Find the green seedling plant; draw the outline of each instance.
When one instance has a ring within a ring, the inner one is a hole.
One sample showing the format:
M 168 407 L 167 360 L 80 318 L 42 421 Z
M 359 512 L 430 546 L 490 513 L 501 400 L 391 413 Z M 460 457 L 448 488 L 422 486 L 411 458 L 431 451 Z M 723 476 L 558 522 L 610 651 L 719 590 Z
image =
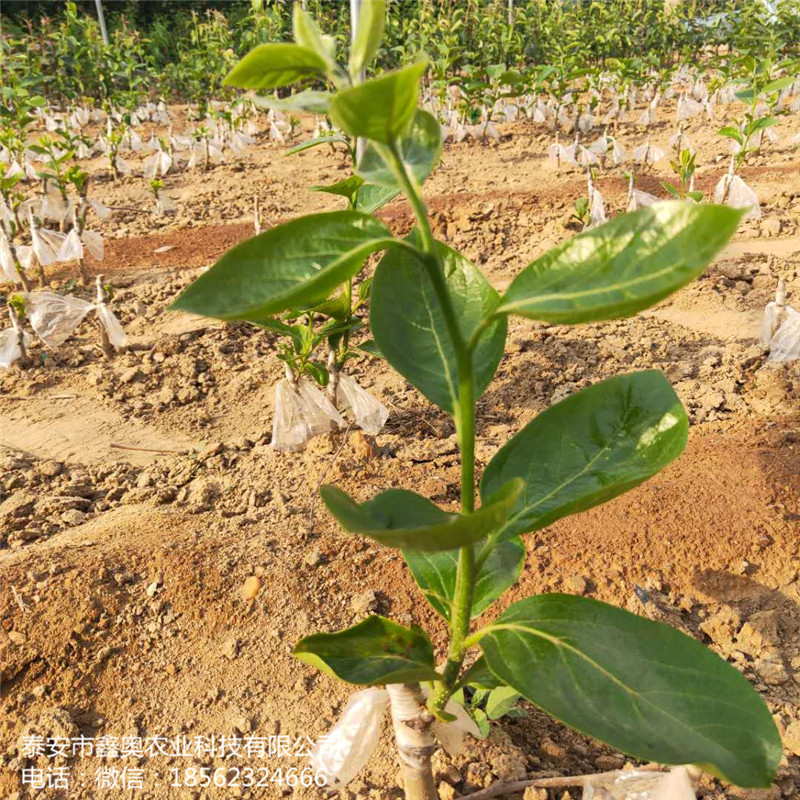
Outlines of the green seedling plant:
M 250 89 L 271 89 L 311 80 L 327 80 L 335 89 L 323 94 L 330 118 L 345 134 L 368 140 L 357 168 L 360 177 L 403 192 L 417 223 L 408 237 L 395 237 L 379 219 L 354 209 L 309 215 L 273 228 L 234 248 L 183 292 L 171 308 L 226 320 L 247 320 L 257 324 L 302 305 L 311 305 L 360 271 L 369 255 L 382 253 L 372 284 L 370 323 L 377 347 L 391 366 L 454 419 L 461 460 L 461 509 L 456 514 L 413 492 L 394 488 L 365 501 L 330 485 L 321 488 L 322 499 L 344 530 L 400 550 L 423 594 L 448 625 L 443 664 L 436 665 L 436 648 L 426 632 L 374 615 L 349 629 L 304 637 L 293 650 L 298 658 L 351 684 L 388 687 L 406 797 L 417 800 L 437 797 L 431 766 L 435 726 L 453 721 L 451 699 L 461 689 L 507 687 L 572 727 L 632 756 L 667 764 L 695 763 L 717 776 L 743 786 L 768 786 L 781 756 L 781 742 L 767 706 L 739 672 L 700 643 L 670 627 L 589 598 L 558 593 L 535 596 L 511 604 L 499 617 L 475 629 L 473 622 L 517 581 L 526 554 L 522 536 L 616 497 L 658 473 L 684 450 L 688 428 L 687 414 L 663 374 L 655 370 L 622 375 L 596 383 L 543 411 L 494 454 L 476 487 L 476 403 L 490 383 L 504 352 L 508 316 L 515 315 L 562 326 L 623 318 L 653 305 L 696 277 L 735 232 L 742 213 L 728 207 L 667 202 L 621 216 L 565 242 L 524 268 L 501 296 L 471 262 L 433 235 L 421 187 L 442 149 L 431 115 L 417 107 L 424 60 L 357 84 L 341 77 L 322 39 L 310 36 L 255 48 L 228 74 L 227 83 Z M 376 53 L 383 21 L 374 17 L 360 32 L 350 55 L 349 75 L 357 75 Z
M 703 192 L 694 189 L 694 176 L 696 168 L 696 153 L 692 153 L 689 149 L 681 149 L 677 158 L 670 160 L 670 165 L 678 180 L 677 184 L 667 181 L 661 182 L 664 189 L 674 198 L 680 200 L 688 199 L 699 203 L 703 197 Z

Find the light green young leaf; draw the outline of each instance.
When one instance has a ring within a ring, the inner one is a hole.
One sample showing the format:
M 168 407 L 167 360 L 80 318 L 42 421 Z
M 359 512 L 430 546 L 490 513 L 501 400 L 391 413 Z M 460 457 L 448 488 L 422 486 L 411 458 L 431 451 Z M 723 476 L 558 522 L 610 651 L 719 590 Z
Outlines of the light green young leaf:
M 358 272 L 369 254 L 396 244 L 388 229 L 374 217 L 352 211 L 339 211 L 305 216 L 271 229 L 238 245 L 226 253 L 214 266 L 186 288 L 170 308 L 220 319 L 242 319 L 257 322 L 265 317 L 298 306 L 318 303 L 345 280 Z
M 437 119 L 431 113 L 417 108 L 410 128 L 398 144 L 402 159 L 416 179 L 421 185 L 439 161 L 442 149 L 441 127 Z M 376 146 L 372 144 L 368 144 L 357 166 L 358 173 L 368 182 L 400 190 L 397 180 L 391 167 L 385 162 Z
M 542 528 L 565 516 L 585 510 L 616 497 L 655 475 L 683 451 L 687 439 L 688 421 L 680 401 L 661 372 L 652 370 L 613 377 L 578 392 L 543 411 L 498 451 L 487 466 L 481 481 L 481 493 L 491 494 L 515 476 L 526 481 L 523 495 L 510 518 L 496 535 L 499 540 Z
M 323 76 L 328 66 L 324 58 L 308 48 L 289 43 L 260 44 L 252 50 L 233 68 L 224 81 L 225 85 L 249 89 L 272 89 L 293 84 L 306 79 Z
M 427 61 L 419 61 L 402 69 L 365 82 L 336 94 L 330 106 L 330 118 L 336 125 L 351 136 L 362 137 L 386 144 L 393 142 L 405 132 L 415 113 L 419 97 L 419 81 L 427 66 Z
M 667 764 L 693 763 L 742 787 L 769 786 L 782 754 L 781 741 L 767 705 L 739 672 L 697 641 L 664 624 L 646 619 L 592 599 L 560 594 L 531 597 L 512 605 L 484 631 L 479 643 L 492 672 L 532 702 L 566 724 L 631 756 Z
M 459 553 L 455 550 L 432 552 L 406 551 L 402 554 L 416 582 L 427 599 L 436 611 L 449 621 L 454 597 Z M 471 617 L 475 618 L 481 614 L 510 587 L 518 580 L 525 558 L 525 547 L 520 538 L 513 538 L 495 545 L 482 565 L 475 582 Z
M 512 283 L 501 300 L 496 314 L 515 314 L 538 320 L 560 324 L 573 324 L 626 317 L 651 306 L 696 278 L 734 233 L 744 212 L 727 207 L 670 201 L 657 203 L 628 214 L 621 215 L 602 225 L 582 233 L 553 249 L 527 267 Z
M 354 199 L 364 182 L 362 178 L 356 175 L 352 175 L 342 180 L 327 186 L 314 186 L 310 187 L 310 191 L 326 193 L 344 197 L 350 200 Z
M 449 550 L 479 541 L 503 522 L 517 502 L 523 488 L 521 480 L 512 480 L 471 514 L 454 514 L 443 511 L 428 499 L 408 490 L 388 490 L 360 505 L 344 492 L 336 487 L 327 484 L 321 487 L 320 494 L 327 507 L 346 531 L 360 534 L 388 546 L 416 550 L 432 551 Z
M 361 212 L 367 214 L 372 214 L 395 198 L 399 194 L 399 190 L 388 187 L 383 187 L 377 186 L 367 183 L 360 187 L 357 195 L 356 204 L 356 209 Z
M 350 53 L 349 66 L 350 75 L 354 78 L 369 65 L 372 60 L 378 53 L 383 36 L 386 13 L 386 5 L 385 0 L 367 0 L 362 3 L 357 24 L 357 34 Z
M 327 114 L 329 108 L 332 95 L 327 92 L 308 89 L 284 98 L 279 98 L 272 95 L 259 95 L 253 97 L 253 102 L 260 107 L 282 111 L 290 111 L 309 112 L 319 114 Z
M 489 720 L 496 720 L 500 719 L 504 716 L 516 705 L 522 695 L 511 687 L 505 686 L 501 686 L 492 690 L 489 694 L 485 707 L 485 711 Z
M 426 634 L 419 628 L 409 629 L 375 614 L 352 628 L 329 634 L 315 634 L 304 638 L 294 647 L 293 654 L 299 659 L 323 671 L 347 682 L 362 685 L 378 685 L 435 680 L 437 676 L 432 645 Z
M 458 403 L 458 380 L 455 352 L 433 284 L 426 268 L 412 252 L 399 251 L 386 253 L 377 267 L 373 284 L 370 319 L 373 335 L 384 356 L 397 371 L 413 384 L 431 401 L 452 414 Z M 468 339 L 483 320 L 494 312 L 499 301 L 497 293 L 488 283 L 479 270 L 460 254 L 441 243 L 437 243 L 449 291 L 464 338 Z M 499 317 L 485 332 L 474 352 L 475 385 L 476 397 L 480 396 L 489 384 L 503 355 L 507 327 L 505 318 Z M 412 233 L 408 241 L 417 242 L 416 235 Z
M 312 15 L 303 8 L 300 2 L 295 2 L 293 10 L 293 36 L 297 44 L 318 54 L 329 66 L 333 66 L 332 60 L 323 36 Z

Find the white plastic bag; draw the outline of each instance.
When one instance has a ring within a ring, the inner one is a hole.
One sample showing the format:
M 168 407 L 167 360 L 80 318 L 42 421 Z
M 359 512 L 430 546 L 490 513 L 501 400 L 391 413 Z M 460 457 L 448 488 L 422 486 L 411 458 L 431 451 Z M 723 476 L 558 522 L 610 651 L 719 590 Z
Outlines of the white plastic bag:
M 67 237 L 57 232 L 42 228 L 37 228 L 33 223 L 31 229 L 32 245 L 32 249 L 37 259 L 42 266 L 48 266 L 60 260 L 59 255 Z
M 0 278 L 3 282 L 20 283 L 21 279 L 14 258 L 9 241 L 2 227 L 0 227 Z
M 646 207 L 656 202 L 658 202 L 659 198 L 649 193 L 636 189 L 631 192 L 631 197 L 628 204 L 628 211 L 634 211 L 640 208 Z
M 25 304 L 25 314 L 36 334 L 51 348 L 56 348 L 68 338 L 94 306 L 82 299 L 70 296 L 63 296 L 49 292 L 19 293 Z
M 343 409 L 350 409 L 358 426 L 367 433 L 371 435 L 378 435 L 389 415 L 388 410 L 375 398 L 362 388 L 351 378 L 341 373 L 337 387 L 336 396 L 337 405 Z
M 104 257 L 104 243 L 101 235 L 94 231 L 84 230 L 81 236 L 82 243 L 94 258 L 98 261 L 102 261 Z
M 450 756 L 458 756 L 463 752 L 465 735 L 468 734 L 477 739 L 483 738 L 476 723 L 464 708 L 453 700 L 448 700 L 444 710 L 457 718 L 450 722 L 435 721 L 432 726 L 434 734 L 442 747 Z M 423 687 L 423 694 L 427 697 L 427 692 Z
M 105 303 L 97 305 L 97 312 L 100 320 L 108 335 L 109 340 L 114 347 L 123 348 L 127 346 L 127 337 L 118 319 Z
M 769 344 L 770 351 L 768 361 L 774 363 L 783 363 L 800 359 L 800 314 L 790 306 L 786 306 L 783 322 L 773 336 Z
M 758 198 L 754 191 L 737 175 L 731 175 L 727 173 L 720 180 L 715 188 L 714 203 L 719 204 L 726 204 L 733 208 L 749 208 L 748 213 L 744 216 L 744 220 L 759 220 L 762 215 Z
M 58 253 L 56 260 L 60 262 L 67 262 L 76 261 L 83 258 L 83 244 L 77 230 L 73 228 L 66 237 Z
M 389 702 L 388 692 L 384 689 L 371 688 L 359 691 L 351 695 L 339 720 L 327 735 L 320 739 L 310 755 L 311 766 L 317 776 L 333 787 L 342 787 L 352 780 L 368 761 L 380 739 L 381 727 Z
M 12 366 L 14 362 L 21 358 L 22 353 L 18 341 L 17 333 L 13 327 L 0 331 L 0 368 L 8 368 Z M 25 347 L 28 348 L 32 338 L 26 331 L 23 336 Z
M 600 225 L 606 222 L 606 216 L 604 200 L 600 191 L 593 187 L 591 194 L 590 207 L 590 215 L 591 223 L 590 227 Z
M 635 161 L 644 164 L 655 164 L 664 157 L 664 153 L 663 149 L 652 145 L 649 142 L 636 148 L 632 151 L 632 156 Z
M 309 439 L 316 435 L 331 431 L 335 426 L 344 424 L 342 417 L 326 397 L 305 379 L 300 377 L 296 390 L 288 379 L 280 380 L 276 386 L 275 412 L 273 421 L 272 442 L 273 448 L 283 451 L 292 451 L 301 450 Z
M 588 784 L 583 791 L 583 800 L 697 800 L 686 767 L 676 767 L 666 773 L 642 770 L 631 770 L 604 781 Z

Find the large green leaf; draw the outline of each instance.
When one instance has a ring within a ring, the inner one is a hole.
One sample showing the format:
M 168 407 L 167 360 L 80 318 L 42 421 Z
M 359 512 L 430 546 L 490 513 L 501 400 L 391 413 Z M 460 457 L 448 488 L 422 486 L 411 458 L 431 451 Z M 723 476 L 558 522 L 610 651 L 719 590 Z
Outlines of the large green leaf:
M 292 651 L 295 656 L 325 672 L 334 675 L 347 682 L 362 685 L 369 685 L 437 680 L 432 645 L 426 634 L 418 628 L 408 629 L 376 614 L 351 628 L 331 634 L 316 634 L 303 638 Z
M 654 204 L 631 213 L 618 216 L 601 226 L 582 233 L 553 249 L 527 267 L 511 284 L 502 298 L 497 313 L 518 315 L 559 324 L 571 324 L 625 317 L 651 306 L 694 279 L 729 240 L 735 231 L 743 211 L 722 206 L 672 201 Z
M 336 94 L 330 106 L 330 118 L 336 125 L 351 136 L 362 137 L 387 144 L 399 138 L 405 131 L 414 116 L 419 96 L 419 81 L 427 66 L 427 61 L 419 61 L 402 69 L 370 80 Z
M 485 658 L 482 654 L 460 677 L 457 684 L 459 687 L 468 686 L 476 687 L 482 689 L 494 689 L 505 685 L 489 668 Z
M 225 85 L 251 89 L 272 89 L 292 84 L 305 79 L 319 76 L 325 73 L 328 67 L 325 59 L 311 49 L 290 43 L 259 44 L 245 56 L 231 71 L 225 79 Z
M 425 596 L 437 612 L 449 622 L 455 590 L 459 550 L 451 550 L 435 552 L 407 551 L 403 554 L 415 580 Z M 525 546 L 518 537 L 500 543 L 492 549 L 480 569 L 475 583 L 471 617 L 475 618 L 481 614 L 510 587 L 517 581 L 525 558 Z
M 572 395 L 542 412 L 496 453 L 483 473 L 480 493 L 489 496 L 514 476 L 525 480 L 525 491 L 513 514 L 496 536 L 498 540 L 539 529 L 567 515 L 588 509 L 619 495 L 650 478 L 677 457 L 685 447 L 688 425 L 686 414 L 672 388 L 661 372 L 652 370 L 613 377 Z
M 389 246 L 394 242 L 388 229 L 378 220 L 360 212 L 339 211 L 305 216 L 271 229 L 240 244 L 229 251 L 208 271 L 187 287 L 171 308 L 222 319 L 246 319 L 257 322 L 267 316 L 296 306 L 318 302 L 345 280 L 357 272 L 371 253 Z
M 477 542 L 504 522 L 522 492 L 522 480 L 515 479 L 482 504 L 480 508 L 470 514 L 454 514 L 443 511 L 428 499 L 408 490 L 388 490 L 360 505 L 336 486 L 324 485 L 320 491 L 324 502 L 346 531 L 369 537 L 385 545 L 412 550 L 438 551 L 452 549 Z
M 699 642 L 664 624 L 655 622 L 592 599 L 560 594 L 531 597 L 512 605 L 485 632 L 479 642 L 491 671 L 532 702 L 570 726 L 637 758 L 672 764 L 694 763 L 740 786 L 768 786 L 781 758 L 781 742 L 768 707 L 739 672 Z
M 376 270 L 372 291 L 370 322 L 374 337 L 381 351 L 390 364 L 434 403 L 452 414 L 458 404 L 458 379 L 454 348 L 434 287 L 426 268 L 410 251 L 397 249 L 384 255 Z M 492 314 L 499 301 L 497 293 L 478 270 L 463 256 L 441 243 L 437 245 L 448 287 L 463 336 L 469 338 L 484 318 Z M 501 317 L 486 330 L 474 352 L 476 396 L 480 396 L 490 382 L 503 355 L 507 328 L 505 320 Z M 418 242 L 413 233 L 409 241 Z
M 398 144 L 403 161 L 421 185 L 437 163 L 441 154 L 442 144 L 440 123 L 431 113 L 417 108 L 410 128 Z M 366 181 L 383 186 L 401 189 L 391 168 L 383 159 L 378 147 L 368 144 L 358 164 L 357 171 Z
M 355 77 L 366 68 L 378 52 L 384 32 L 386 13 L 386 0 L 370 0 L 361 4 L 359 16 L 356 29 L 357 33 L 351 49 L 349 64 L 350 74 Z

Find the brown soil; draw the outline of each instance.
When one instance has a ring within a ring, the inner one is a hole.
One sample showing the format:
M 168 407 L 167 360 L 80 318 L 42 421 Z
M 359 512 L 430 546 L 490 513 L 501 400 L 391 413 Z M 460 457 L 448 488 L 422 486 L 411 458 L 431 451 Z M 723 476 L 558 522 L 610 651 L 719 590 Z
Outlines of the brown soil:
M 250 235 L 252 198 L 257 193 L 268 222 L 339 206 L 337 199 L 305 189 L 346 175 L 340 156 L 322 148 L 286 159 L 278 145 L 263 142 L 240 159 L 203 174 L 179 174 L 166 182 L 179 210 L 173 218 L 153 218 L 143 178 L 96 182 L 97 198 L 122 210 L 102 226 L 108 239 L 102 270 L 117 289 L 113 304 L 133 344 L 110 364 L 103 361 L 94 324 L 88 322 L 55 354 L 35 349 L 36 367 L 0 376 L 3 418 L 0 482 L 6 499 L 0 506 L 0 660 L 3 665 L 0 797 L 28 798 L 19 781 L 23 767 L 71 766 L 70 791 L 44 790 L 36 797 L 210 798 L 223 796 L 280 797 L 279 784 L 246 791 L 171 787 L 171 768 L 242 766 L 283 768 L 308 764 L 301 755 L 265 759 L 155 756 L 137 759 L 25 759 L 21 749 L 23 736 L 283 736 L 290 745 L 326 733 L 352 690 L 291 658 L 291 646 L 306 633 L 349 626 L 373 611 L 426 626 L 441 649 L 444 631 L 395 552 L 341 533 L 315 498 L 322 476 L 361 498 L 393 486 L 410 487 L 447 506 L 458 496 L 458 465 L 452 424 L 399 377 L 366 357 L 353 363 L 352 374 L 393 412 L 374 449 L 359 435 L 315 439 L 302 454 L 278 454 L 269 447 L 274 384 L 282 372 L 269 336 L 253 328 L 164 313 L 177 292 L 232 245 Z M 521 580 L 502 604 L 548 589 L 585 593 L 678 626 L 706 642 L 743 671 L 765 697 L 785 738 L 786 756 L 773 789 L 748 793 L 705 778 L 699 793 L 705 798 L 772 798 L 800 796 L 800 367 L 767 365 L 756 341 L 761 312 L 782 275 L 795 307 L 800 297 L 800 163 L 796 150 L 779 145 L 744 172 L 762 201 L 763 222 L 748 224 L 707 274 L 666 303 L 631 320 L 570 328 L 511 321 L 506 355 L 479 409 L 479 464 L 546 405 L 609 375 L 654 366 L 667 372 L 694 423 L 685 455 L 665 472 L 622 498 L 527 537 L 529 554 Z M 581 173 L 552 173 L 543 163 L 546 135 L 523 124 L 504 127 L 500 143 L 450 145 L 426 190 L 438 234 L 480 265 L 499 289 L 535 257 L 572 233 L 566 226 L 574 198 L 585 191 Z M 498 780 L 611 769 L 626 759 L 530 710 L 528 718 L 494 722 L 492 736 L 453 761 L 437 754 L 444 798 L 468 793 Z M 401 797 L 387 731 L 377 756 L 340 797 L 385 799 Z M 710 192 L 726 166 L 723 147 L 706 126 L 688 132 L 700 154 L 699 188 Z M 96 790 L 95 770 L 106 765 L 144 768 L 143 790 Z M 612 213 L 624 203 L 625 181 L 608 170 L 597 181 Z M 396 200 L 381 215 L 398 232 L 411 224 L 407 207 Z M 640 187 L 657 194 L 667 162 L 640 176 Z M 257 598 L 243 601 L 240 587 L 253 574 L 262 582 Z M 665 142 L 672 127 L 663 122 L 648 138 Z M 320 797 L 320 790 L 294 788 L 293 797 Z M 632 131 L 620 137 L 626 145 L 645 139 Z M 790 122 L 781 122 L 781 141 L 791 140 Z M 51 277 L 58 288 L 70 275 L 58 270 Z

